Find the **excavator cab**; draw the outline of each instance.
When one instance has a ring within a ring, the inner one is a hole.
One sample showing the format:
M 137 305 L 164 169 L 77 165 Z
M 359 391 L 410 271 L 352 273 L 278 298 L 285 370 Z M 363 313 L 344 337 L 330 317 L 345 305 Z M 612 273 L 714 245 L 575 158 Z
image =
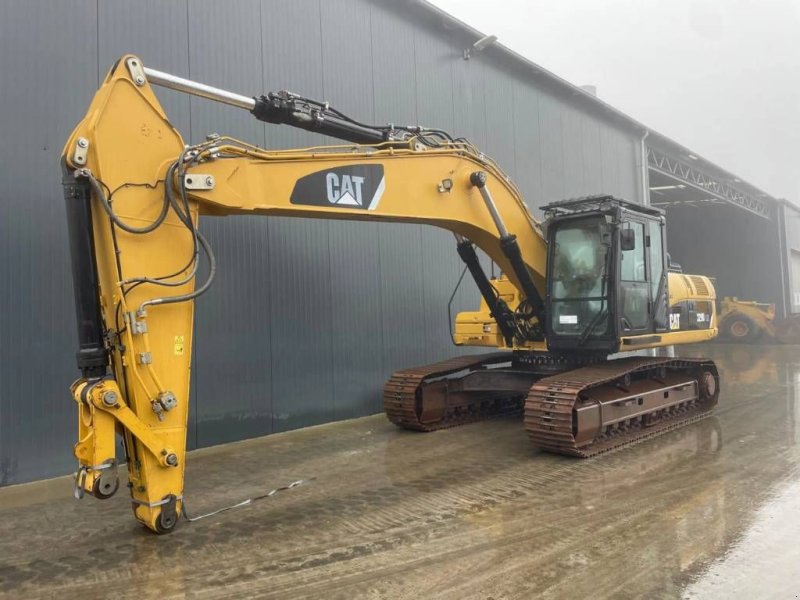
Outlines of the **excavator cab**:
M 645 207 L 604 195 L 553 203 L 544 207 L 548 242 L 547 316 L 545 320 L 545 331 L 549 348 L 559 351 L 607 354 L 651 343 L 655 335 L 668 329 L 668 297 L 665 256 L 664 214 L 660 209 Z

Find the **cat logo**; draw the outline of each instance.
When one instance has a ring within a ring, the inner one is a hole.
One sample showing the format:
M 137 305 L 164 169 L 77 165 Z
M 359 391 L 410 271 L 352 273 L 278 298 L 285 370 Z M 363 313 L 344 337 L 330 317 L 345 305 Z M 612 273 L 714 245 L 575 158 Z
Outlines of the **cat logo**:
M 289 199 L 292 204 L 371 210 L 376 209 L 385 189 L 383 166 L 379 164 L 362 164 L 324 170 L 307 175 L 297 181 Z
M 362 195 L 362 185 L 364 182 L 364 177 L 344 174 L 340 177 L 334 172 L 329 172 L 326 176 L 327 197 L 329 203 L 353 206 L 363 206 Z
M 669 326 L 670 330 L 680 330 L 680 313 L 670 313 L 669 318 Z

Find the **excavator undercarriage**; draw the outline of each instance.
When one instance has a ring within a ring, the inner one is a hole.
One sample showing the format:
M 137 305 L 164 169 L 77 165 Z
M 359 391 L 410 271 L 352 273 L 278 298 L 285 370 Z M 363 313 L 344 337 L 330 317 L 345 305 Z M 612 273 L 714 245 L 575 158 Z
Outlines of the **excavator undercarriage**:
M 506 414 L 512 414 L 521 410 L 525 392 L 536 378 L 523 372 L 506 370 L 511 361 L 511 353 L 501 352 L 478 355 L 464 356 L 420 367 L 405 369 L 395 372 L 384 386 L 383 399 L 384 410 L 390 421 L 402 428 L 419 431 L 432 431 Z
M 525 427 L 532 441 L 546 451 L 585 458 L 633 444 L 707 416 L 717 403 L 720 378 L 712 361 L 701 360 L 631 357 L 586 367 L 542 379 L 533 385 L 525 402 Z
M 572 357 L 557 358 L 545 353 L 516 353 L 503 352 L 460 357 L 424 366 L 396 371 L 384 386 L 384 409 L 390 421 L 402 428 L 419 431 L 432 431 L 504 415 L 524 413 L 524 424 L 532 442 L 545 451 L 584 458 L 633 444 L 700 419 L 710 414 L 718 399 L 719 377 L 714 363 L 708 360 L 647 357 L 632 357 L 608 361 L 590 357 L 584 360 L 585 366 L 574 368 L 579 361 Z

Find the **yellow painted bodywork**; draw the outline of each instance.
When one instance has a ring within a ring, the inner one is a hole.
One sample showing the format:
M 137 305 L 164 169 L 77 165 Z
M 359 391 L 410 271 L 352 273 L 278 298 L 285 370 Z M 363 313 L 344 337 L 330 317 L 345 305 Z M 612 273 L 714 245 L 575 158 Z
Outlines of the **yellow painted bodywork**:
M 464 311 L 457 314 L 455 322 L 454 335 L 454 343 L 458 345 L 469 345 L 502 348 L 507 345 L 484 299 L 480 297 L 480 305 L 478 311 Z M 506 302 L 509 307 L 517 307 L 521 300 L 521 296 L 518 290 L 506 276 L 502 275 L 491 282 L 499 294 L 500 298 Z M 533 342 L 525 349 L 546 350 L 546 344 L 542 342 L 537 344 Z
M 336 219 L 421 223 L 447 229 L 479 246 L 508 275 L 493 283 L 513 309 L 520 298 L 518 284 L 500 247 L 500 235 L 477 189 L 468 182 L 472 171 L 485 171 L 494 200 L 510 233 L 516 233 L 522 256 L 540 293 L 545 297 L 546 241 L 516 188 L 492 161 L 462 145 L 444 145 L 439 149 L 349 145 L 270 152 L 225 137 L 197 147 L 203 161 L 190 167 L 188 173 L 214 177 L 213 189 L 191 191 L 187 197 L 194 222 L 201 215 L 259 214 Z M 108 329 L 113 378 L 98 382 L 78 381 L 72 389 L 79 406 L 79 441 L 74 450 L 81 466 L 88 469 L 84 487 L 90 491 L 97 473 L 93 468 L 115 458 L 114 431 L 122 432 L 129 454 L 128 473 L 137 519 L 154 530 L 164 499 L 174 494 L 180 512 L 183 486 L 193 326 L 193 302 L 149 306 L 145 314 L 135 315 L 143 302 L 165 293 L 151 284 L 138 285 L 123 298 L 116 260 L 125 279 L 160 276 L 181 269 L 193 254 L 193 237 L 171 210 L 162 226 L 142 236 L 115 229 L 119 252 L 115 255 L 110 222 L 96 197 L 92 201 L 92 212 L 103 321 Z M 162 206 L 166 168 L 185 152 L 184 140 L 169 121 L 149 84 L 135 85 L 122 58 L 114 67 L 95 95 L 87 113 L 67 141 L 63 155 L 69 169 L 87 168 L 113 195 L 113 210 L 123 221 L 139 227 L 153 222 Z M 369 163 L 383 165 L 386 188 L 375 210 L 291 204 L 289 200 L 296 181 L 307 174 L 333 167 Z M 478 311 L 458 314 L 454 342 L 461 344 L 507 347 L 483 301 Z M 707 339 L 707 331 L 664 334 L 662 345 Z M 167 391 L 175 395 L 177 406 L 159 417 L 152 407 L 157 398 Z M 85 166 L 74 163 L 74 151 L 79 137 L 89 141 Z M 195 289 L 194 280 L 169 290 L 169 295 L 186 294 Z M 111 389 L 120 395 L 118 404 L 109 407 L 101 399 Z M 545 342 L 530 342 L 513 349 L 546 351 Z M 441 181 L 451 180 L 451 189 L 443 191 Z M 147 329 L 137 333 L 133 320 Z M 676 289 L 676 297 L 685 298 L 687 293 Z
M 650 343 L 634 343 L 626 348 L 625 343 L 636 342 L 641 339 L 652 338 L 653 334 L 620 337 L 622 350 L 637 350 L 707 341 L 717 336 L 718 331 L 715 301 L 715 289 L 711 280 L 703 276 L 668 273 L 669 305 L 671 307 L 689 300 L 709 302 L 710 324 L 708 329 L 657 332 L 658 340 Z M 476 311 L 462 312 L 457 315 L 453 341 L 457 344 L 496 347 L 501 348 L 505 347 L 505 342 L 485 302 L 481 299 L 480 308 Z M 506 277 L 501 276 L 491 281 L 500 296 L 511 307 L 517 306 L 520 301 L 519 291 Z M 523 349 L 540 349 L 532 344 Z
M 669 307 L 673 307 L 682 302 L 688 301 L 705 302 L 710 316 L 710 323 L 708 329 L 702 329 L 678 331 L 671 331 L 660 335 L 662 339 L 659 344 L 649 346 L 645 345 L 638 346 L 642 348 L 695 343 L 709 340 L 715 338 L 718 334 L 718 319 L 716 309 L 716 293 L 713 281 L 709 277 L 698 275 L 690 275 L 668 272 Z

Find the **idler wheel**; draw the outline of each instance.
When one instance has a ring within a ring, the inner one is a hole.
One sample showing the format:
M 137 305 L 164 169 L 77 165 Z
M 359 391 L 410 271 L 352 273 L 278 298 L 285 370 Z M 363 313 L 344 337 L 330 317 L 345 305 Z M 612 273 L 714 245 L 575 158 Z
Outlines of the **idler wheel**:
M 717 384 L 714 375 L 708 371 L 704 371 L 699 379 L 699 389 L 700 395 L 704 398 L 712 398 L 715 396 L 717 389 Z

